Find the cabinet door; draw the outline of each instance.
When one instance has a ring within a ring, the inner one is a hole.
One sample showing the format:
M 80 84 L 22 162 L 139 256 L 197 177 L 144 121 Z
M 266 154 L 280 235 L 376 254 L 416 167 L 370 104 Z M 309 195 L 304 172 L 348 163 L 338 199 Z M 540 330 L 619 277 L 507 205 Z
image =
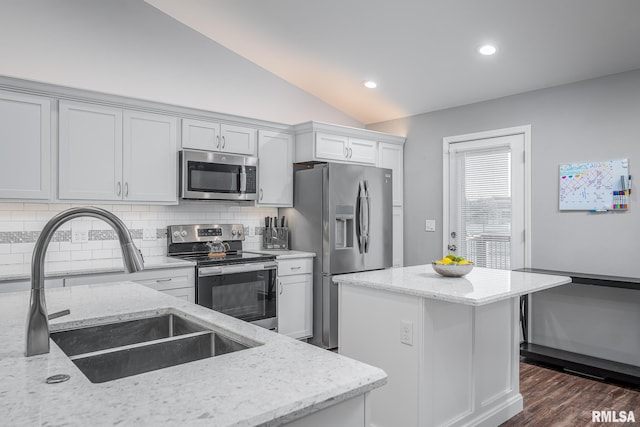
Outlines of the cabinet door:
M 252 128 L 223 124 L 221 126 L 221 139 L 220 150 L 225 152 L 250 155 L 255 156 L 257 153 L 256 138 L 257 130 Z
M 177 202 L 177 119 L 173 117 L 140 112 L 124 111 L 123 167 L 123 200 L 136 201 Z
M 377 150 L 377 142 L 375 141 L 353 138 L 349 138 L 348 155 L 348 161 L 353 162 L 375 165 L 376 164 Z
M 196 149 L 212 151 L 216 151 L 220 150 L 221 143 L 220 138 L 220 126 L 218 123 L 189 119 L 182 119 L 182 148 L 189 149 Z
M 195 287 L 190 288 L 186 288 L 172 289 L 163 290 L 162 292 L 195 304 Z
M 0 198 L 7 198 L 45 200 L 50 198 L 51 163 L 50 142 L 51 127 L 50 123 L 51 109 L 49 100 L 32 96 L 13 94 L 9 92 L 0 91 Z
M 392 225 L 393 229 L 393 237 L 392 241 L 393 243 L 392 247 L 393 251 L 392 260 L 393 267 L 403 267 L 403 207 L 399 206 L 394 206 L 393 209 Z
M 323 133 L 316 133 L 315 156 L 320 159 L 346 161 L 348 154 L 348 142 L 349 138 L 345 136 L 325 134 Z
M 64 101 L 60 101 L 59 128 L 59 199 L 111 200 L 121 200 L 122 194 L 122 110 L 108 107 Z
M 259 134 L 258 150 L 259 158 L 258 180 L 259 190 L 257 205 L 263 205 L 289 207 L 293 205 L 293 139 L 291 135 L 282 133 L 265 131 L 261 130 Z
M 278 332 L 285 335 L 298 339 L 310 337 L 312 333 L 312 275 L 308 274 L 280 277 L 278 279 L 278 303 L 277 307 L 278 325 Z
M 403 146 L 389 143 L 380 143 L 379 147 L 378 166 L 382 168 L 387 168 L 392 169 L 393 189 L 393 194 L 392 198 L 394 206 L 402 206 L 403 202 Z

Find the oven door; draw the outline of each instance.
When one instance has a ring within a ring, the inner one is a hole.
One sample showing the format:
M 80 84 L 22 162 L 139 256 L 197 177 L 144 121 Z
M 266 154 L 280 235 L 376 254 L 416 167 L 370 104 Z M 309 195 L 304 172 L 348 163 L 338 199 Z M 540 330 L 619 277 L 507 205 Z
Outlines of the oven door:
M 249 156 L 236 155 L 203 151 L 181 150 L 180 155 L 181 180 L 180 193 L 181 198 L 188 199 L 257 200 L 257 158 Z
M 250 322 L 271 330 L 277 330 L 277 319 L 276 262 L 252 263 L 237 265 L 202 267 L 198 269 L 197 286 L 197 297 L 196 301 L 198 304 L 245 321 Z

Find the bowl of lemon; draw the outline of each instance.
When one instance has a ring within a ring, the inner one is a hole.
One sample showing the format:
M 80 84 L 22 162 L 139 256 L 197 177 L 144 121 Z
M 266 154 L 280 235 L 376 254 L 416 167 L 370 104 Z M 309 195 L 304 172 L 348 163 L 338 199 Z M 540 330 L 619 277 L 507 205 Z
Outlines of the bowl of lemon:
M 449 254 L 443 258 L 432 262 L 433 269 L 439 274 L 446 277 L 461 277 L 467 274 L 472 270 L 474 266 L 473 262 L 467 260 L 463 257 L 458 257 L 453 254 Z

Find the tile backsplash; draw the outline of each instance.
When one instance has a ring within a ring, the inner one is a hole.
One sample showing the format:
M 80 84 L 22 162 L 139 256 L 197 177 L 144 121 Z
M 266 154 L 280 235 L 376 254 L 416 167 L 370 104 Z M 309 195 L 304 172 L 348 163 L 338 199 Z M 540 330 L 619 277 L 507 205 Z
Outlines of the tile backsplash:
M 59 212 L 75 206 L 96 206 L 112 212 L 125 222 L 130 231 L 135 243 L 141 250 L 144 256 L 159 256 L 166 255 L 167 248 L 166 229 L 168 225 L 206 223 L 242 223 L 247 233 L 244 244 L 245 250 L 256 250 L 261 248 L 261 234 L 266 216 L 277 216 L 277 208 L 261 208 L 221 202 L 199 202 L 181 201 L 179 205 L 168 206 L 116 204 L 112 205 L 83 203 L 79 204 L 15 203 L 0 202 L 0 266 L 30 263 L 36 240 L 47 221 Z M 71 261 L 121 257 L 120 247 L 115 233 L 109 225 L 101 220 L 87 217 L 74 219 L 62 225 L 54 235 L 47 251 L 47 261 Z

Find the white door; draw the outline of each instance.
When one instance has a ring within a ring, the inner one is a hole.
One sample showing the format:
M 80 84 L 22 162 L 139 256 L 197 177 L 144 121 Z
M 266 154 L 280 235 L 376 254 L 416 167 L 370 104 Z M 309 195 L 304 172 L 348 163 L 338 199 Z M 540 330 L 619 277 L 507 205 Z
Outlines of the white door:
M 279 284 L 277 306 L 278 330 L 279 333 L 298 339 L 312 336 L 312 274 L 302 274 L 300 275 L 284 276 L 278 278 Z
M 231 153 L 244 154 L 254 156 L 256 155 L 256 129 L 246 127 L 223 124 L 221 126 L 221 141 L 220 150 L 226 152 Z
M 64 101 L 60 101 L 59 106 L 59 199 L 106 200 L 121 200 L 123 187 L 122 178 L 122 110 L 110 107 Z
M 481 267 L 504 269 L 515 269 L 530 266 L 530 213 L 530 190 L 529 170 L 526 153 L 530 139 L 530 126 L 446 138 L 444 140 L 444 221 L 443 252 L 465 257 Z
M 141 112 L 125 111 L 124 116 L 123 161 L 123 200 L 138 201 L 177 202 L 177 119 L 173 117 Z
M 293 206 L 293 140 L 292 136 L 288 134 L 261 130 L 259 134 L 258 143 L 259 164 L 258 175 L 259 191 L 257 205 L 284 206 Z
M 0 198 L 31 199 L 37 199 L 46 200 L 50 198 L 51 162 L 51 147 L 50 143 L 51 129 L 50 123 L 51 111 L 50 103 L 48 99 L 0 91 Z

